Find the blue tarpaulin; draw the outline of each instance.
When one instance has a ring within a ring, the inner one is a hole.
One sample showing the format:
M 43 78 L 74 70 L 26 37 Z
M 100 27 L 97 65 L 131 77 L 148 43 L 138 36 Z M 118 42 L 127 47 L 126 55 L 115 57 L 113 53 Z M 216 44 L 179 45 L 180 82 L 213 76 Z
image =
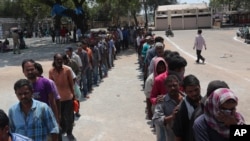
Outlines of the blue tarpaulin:
M 56 16 L 57 15 L 62 16 L 66 16 L 68 15 L 64 15 L 63 12 L 69 8 L 67 8 L 59 4 L 54 4 L 54 5 L 51 12 L 51 16 Z M 74 9 L 76 10 L 74 10 L 76 15 L 80 15 L 84 13 L 83 8 L 79 6 Z
M 75 8 L 75 11 L 76 15 L 80 15 L 84 13 L 82 12 L 84 12 L 82 7 L 79 6 Z
M 63 16 L 67 16 L 63 14 L 64 11 L 68 9 L 67 8 L 59 4 L 54 4 L 53 8 L 52 9 L 51 16 L 55 16 L 58 15 Z

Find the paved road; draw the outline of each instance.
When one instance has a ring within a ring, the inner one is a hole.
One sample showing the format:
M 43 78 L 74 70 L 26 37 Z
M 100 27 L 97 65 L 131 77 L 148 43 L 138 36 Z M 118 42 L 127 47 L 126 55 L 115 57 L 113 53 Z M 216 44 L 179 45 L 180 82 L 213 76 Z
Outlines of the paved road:
M 196 57 L 196 53 L 194 49 L 193 51 L 194 38 L 198 30 L 184 30 L 174 31 L 175 37 L 171 38 L 165 38 L 171 50 L 175 50 L 180 52 L 188 61 L 188 65 L 186 69 L 186 74 L 194 74 L 200 79 L 201 83 L 202 91 L 202 95 L 204 95 L 208 84 L 211 80 L 215 80 L 217 79 L 226 81 L 229 85 L 232 90 L 236 93 L 239 98 L 239 104 L 238 109 L 244 116 L 248 124 L 250 121 L 250 110 L 249 105 L 250 97 L 248 91 L 250 84 L 250 45 L 245 43 L 240 39 L 235 37 L 236 33 L 236 28 L 228 28 L 220 30 L 210 29 L 203 30 L 203 35 L 205 38 L 207 45 L 207 50 L 203 50 L 202 54 L 206 59 L 206 65 L 197 64 L 195 63 Z M 156 34 L 164 36 L 164 32 L 155 32 Z

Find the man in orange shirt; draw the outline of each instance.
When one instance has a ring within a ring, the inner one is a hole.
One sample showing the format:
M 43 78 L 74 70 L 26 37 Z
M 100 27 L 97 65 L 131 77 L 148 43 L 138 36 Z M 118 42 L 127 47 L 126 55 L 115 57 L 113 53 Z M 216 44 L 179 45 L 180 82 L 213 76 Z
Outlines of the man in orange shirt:
M 67 133 L 67 136 L 70 141 L 76 140 L 72 133 L 74 120 L 74 112 L 73 105 L 74 93 L 73 84 L 74 86 L 73 78 L 70 68 L 64 65 L 63 64 L 63 59 L 62 55 L 58 53 L 54 55 L 54 59 L 53 66 L 54 67 L 49 70 L 49 78 L 54 81 L 57 87 L 59 94 L 61 98 L 61 123 L 62 133 Z
M 93 55 L 92 50 L 88 47 L 88 43 L 86 41 L 82 41 L 82 47 L 87 53 L 88 54 L 89 66 L 86 72 L 87 80 L 87 84 L 88 92 L 92 92 L 93 88 L 92 90 L 92 79 L 93 63 Z

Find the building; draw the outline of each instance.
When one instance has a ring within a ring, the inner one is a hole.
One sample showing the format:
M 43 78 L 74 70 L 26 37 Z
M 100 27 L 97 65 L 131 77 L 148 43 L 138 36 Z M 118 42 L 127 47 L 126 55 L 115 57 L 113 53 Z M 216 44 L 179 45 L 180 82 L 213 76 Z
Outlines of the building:
M 223 27 L 223 26 L 227 27 L 228 26 L 237 26 L 250 25 L 250 10 L 242 8 L 232 9 L 232 4 L 230 7 L 228 4 L 224 4 L 216 7 L 212 7 L 213 21 L 217 21 L 221 22 L 221 26 Z
M 165 30 L 169 27 L 167 26 L 170 25 L 172 29 L 188 29 L 207 28 L 211 28 L 212 24 L 211 11 L 207 4 L 208 3 L 199 3 L 195 4 L 186 4 L 168 5 L 158 6 L 158 7 L 155 13 L 155 26 L 156 30 Z
M 21 19 L 7 18 L 0 18 L 0 39 L 2 39 L 6 37 L 8 37 L 9 39 L 10 35 L 10 29 L 14 27 L 18 27 L 20 25 L 19 22 L 20 24 L 19 20 Z

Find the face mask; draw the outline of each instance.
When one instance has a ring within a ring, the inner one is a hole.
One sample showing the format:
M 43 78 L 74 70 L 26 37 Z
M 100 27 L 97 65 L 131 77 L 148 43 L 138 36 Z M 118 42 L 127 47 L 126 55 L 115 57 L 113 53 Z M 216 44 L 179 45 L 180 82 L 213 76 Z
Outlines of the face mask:
M 230 110 L 225 110 L 221 109 L 220 111 L 224 114 L 229 116 L 232 115 L 232 111 Z

